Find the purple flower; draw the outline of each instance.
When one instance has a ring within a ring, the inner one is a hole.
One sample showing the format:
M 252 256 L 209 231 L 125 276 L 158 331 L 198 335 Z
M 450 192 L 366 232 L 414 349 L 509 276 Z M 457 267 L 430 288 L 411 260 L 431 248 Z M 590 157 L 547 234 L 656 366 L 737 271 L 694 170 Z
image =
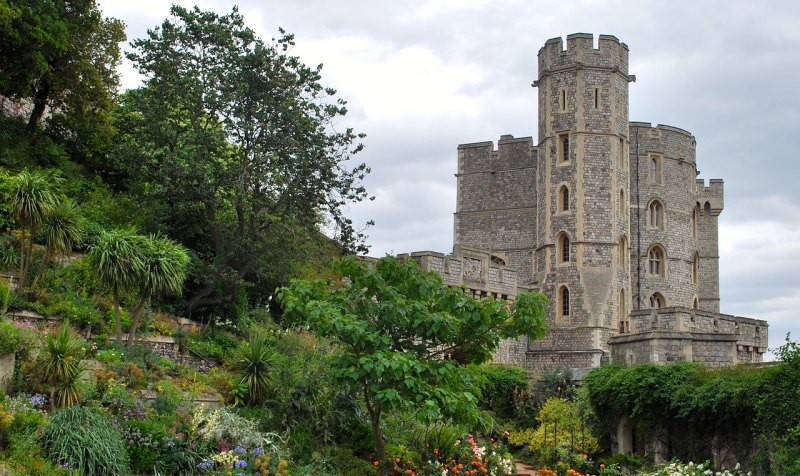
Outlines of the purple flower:
M 264 454 L 263 448 L 257 447 L 252 450 L 252 454 L 255 456 L 259 456 Z
M 234 448 L 234 452 L 239 454 L 243 454 L 245 453 L 245 449 L 240 445 L 238 445 Z
M 198 469 L 205 470 L 206 470 L 210 469 L 214 467 L 215 463 L 213 460 L 208 459 L 203 461 L 197 465 Z
M 235 468 L 239 468 L 243 469 L 247 467 L 247 462 L 243 460 L 238 460 L 234 465 Z

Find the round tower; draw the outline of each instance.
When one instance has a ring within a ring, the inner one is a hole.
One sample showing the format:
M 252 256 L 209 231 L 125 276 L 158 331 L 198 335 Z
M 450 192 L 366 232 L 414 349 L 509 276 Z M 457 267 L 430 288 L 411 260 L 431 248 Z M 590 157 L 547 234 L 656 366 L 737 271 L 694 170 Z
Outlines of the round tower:
M 534 262 L 534 273 L 542 290 L 550 297 L 550 331 L 545 339 L 535 342 L 531 352 L 535 362 L 537 353 L 551 361 L 541 363 L 542 367 L 560 363 L 574 367 L 598 366 L 603 355 L 607 355 L 607 340 L 624 329 L 632 300 L 630 268 L 630 187 L 629 170 L 628 83 L 636 79 L 628 73 L 628 47 L 613 36 L 599 35 L 598 48 L 593 46 L 593 35 L 579 33 L 568 36 L 565 49 L 561 38 L 550 39 L 540 50 L 538 56 L 539 75 L 533 86 L 538 87 L 539 133 L 537 168 L 537 245 Z M 554 354 L 559 355 L 560 362 L 551 362 Z
M 634 289 L 633 309 L 680 307 L 719 312 L 717 231 L 716 218 L 722 210 L 722 181 L 712 181 L 712 187 L 704 187 L 703 181 L 697 179 L 695 138 L 687 131 L 667 125 L 652 126 L 644 122 L 631 122 L 630 126 L 631 136 L 631 207 L 634 212 L 632 219 L 632 282 Z

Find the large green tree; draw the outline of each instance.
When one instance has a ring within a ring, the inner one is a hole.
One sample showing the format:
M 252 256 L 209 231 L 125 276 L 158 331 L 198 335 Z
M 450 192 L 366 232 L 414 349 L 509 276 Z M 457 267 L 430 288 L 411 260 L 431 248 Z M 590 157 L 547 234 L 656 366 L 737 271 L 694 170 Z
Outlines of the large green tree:
M 124 25 L 120 20 L 103 17 L 94 0 L 0 0 L 0 95 L 19 100 L 28 105 L 27 129 L 29 141 L 38 133 L 43 119 L 49 111 L 49 125 L 54 135 L 61 138 L 82 155 L 89 155 L 109 139 L 112 132 L 110 116 L 119 83 L 116 68 L 120 60 L 119 43 L 125 40 Z
M 520 292 L 513 304 L 491 298 L 476 300 L 465 295 L 463 288 L 446 287 L 438 275 L 421 271 L 414 261 L 387 257 L 373 263 L 349 257 L 337 262 L 336 269 L 344 279 L 337 282 L 293 280 L 289 286 L 279 291 L 278 298 L 284 309 L 284 317 L 291 323 L 309 325 L 314 332 L 332 339 L 341 345 L 342 354 L 334 360 L 334 372 L 339 381 L 357 391 L 362 397 L 370 417 L 376 452 L 381 462 L 386 458 L 380 420 L 385 412 L 398 409 L 413 409 L 420 418 L 430 421 L 445 415 L 464 421 L 474 421 L 478 411 L 474 377 L 463 364 L 484 362 L 491 358 L 501 339 L 525 335 L 535 338 L 544 336 L 546 296 L 535 293 Z
M 134 41 L 130 58 L 147 79 L 145 87 L 126 96 L 120 114 L 120 156 L 122 167 L 132 178 L 131 187 L 159 211 L 158 226 L 192 249 L 194 258 L 186 309 L 188 315 L 202 308 L 230 302 L 240 285 L 257 282 L 270 266 L 266 259 L 280 235 L 297 240 L 313 235 L 327 219 L 345 245 L 354 245 L 358 234 L 342 212 L 346 203 L 364 199 L 367 193 L 359 183 L 368 170 L 364 164 L 347 165 L 351 155 L 362 149 L 352 129 L 336 130 L 333 122 L 346 113 L 345 101 L 333 99 L 334 91 L 320 85 L 320 67 L 310 68 L 288 52 L 294 36 L 284 34 L 277 40 L 266 44 L 247 28 L 236 9 L 226 15 L 172 6 L 171 17 L 144 38 Z

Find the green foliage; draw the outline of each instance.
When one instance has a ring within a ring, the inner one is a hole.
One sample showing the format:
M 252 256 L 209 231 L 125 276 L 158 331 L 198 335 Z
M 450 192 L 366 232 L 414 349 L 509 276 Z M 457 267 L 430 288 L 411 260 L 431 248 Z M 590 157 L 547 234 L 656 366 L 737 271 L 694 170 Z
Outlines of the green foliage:
M 48 336 L 45 342 L 43 354 L 43 364 L 44 376 L 51 386 L 51 399 L 55 396 L 51 404 L 60 408 L 76 405 L 82 397 L 82 390 L 79 384 L 79 379 L 86 369 L 83 359 L 86 343 L 70 327 L 68 321 L 62 325 L 60 330 Z
M 146 237 L 138 237 L 135 241 L 135 251 L 139 258 L 140 266 L 134 268 L 133 285 L 139 297 L 139 300 L 133 313 L 130 329 L 126 345 L 131 346 L 135 341 L 138 326 L 144 306 L 153 297 L 158 296 L 179 294 L 183 288 L 184 283 L 190 258 L 186 249 L 181 245 L 166 237 L 158 235 L 150 235 Z
M 142 266 L 141 259 L 137 251 L 137 239 L 134 231 L 130 229 L 114 229 L 107 231 L 101 231 L 95 242 L 89 249 L 87 256 L 97 277 L 97 279 L 112 290 L 114 302 L 114 310 L 117 342 L 122 342 L 122 328 L 119 310 L 119 294 L 133 287 L 138 270 Z
M 276 359 L 275 354 L 271 348 L 268 336 L 257 332 L 251 334 L 247 342 L 238 349 L 233 363 L 234 369 L 241 374 L 241 380 L 247 388 L 247 402 L 251 404 L 262 403 L 273 384 L 271 376 Z
M 289 322 L 308 324 L 317 334 L 328 336 L 341 345 L 343 351 L 332 363 L 337 380 L 362 395 L 370 418 L 379 459 L 383 459 L 380 423 L 382 412 L 414 408 L 420 420 L 434 421 L 444 415 L 475 424 L 478 414 L 473 374 L 447 355 L 458 353 L 465 362 L 478 363 L 488 360 L 502 338 L 526 334 L 535 338 L 543 335 L 545 327 L 544 310 L 546 299 L 542 295 L 521 293 L 513 305 L 489 298 L 478 301 L 465 296 L 462 289 L 445 287 L 438 275 L 422 272 L 413 260 L 400 260 L 387 256 L 372 265 L 352 257 L 337 262 L 336 269 L 347 280 L 345 284 L 294 280 L 290 286 L 279 291 L 278 298 L 284 308 L 284 316 Z
M 52 257 L 70 253 L 75 245 L 81 240 L 82 234 L 82 220 L 76 204 L 71 200 L 64 200 L 48 214 L 41 226 L 38 237 L 44 242 L 47 256 Z
M 86 160 L 112 133 L 109 112 L 118 83 L 118 78 L 115 68 L 119 61 L 119 43 L 125 39 L 123 23 L 118 20 L 103 18 L 93 0 L 73 3 L 50 0 L 20 0 L 15 3 L 18 9 L 10 22 L 0 24 L 0 65 L 0 94 L 29 102 L 32 106 L 26 131 L 35 144 L 42 140 L 38 135 L 40 122 L 45 116 L 45 110 L 50 111 L 45 121 L 48 135 L 65 144 L 72 154 Z
M 510 431 L 508 437 L 508 444 L 513 448 L 521 448 L 525 446 L 529 446 L 533 440 L 535 432 L 535 428 L 526 428 L 522 429 L 515 429 Z
M 21 332 L 19 328 L 4 318 L 0 318 L 0 356 L 4 356 L 11 353 L 15 353 L 20 350 L 20 346 L 22 342 Z
M 19 289 L 24 291 L 28 272 L 32 260 L 33 250 L 33 241 L 40 226 L 56 209 L 61 202 L 61 198 L 56 189 L 57 178 L 40 171 L 33 171 L 23 170 L 10 180 L 10 203 L 13 216 L 20 228 L 20 252 Z
M 593 455 L 599 452 L 600 448 L 598 440 L 593 434 L 579 404 L 563 399 L 553 397 L 544 402 L 537 417 L 539 425 L 536 430 L 530 443 L 530 450 L 538 464 L 553 464 L 560 458 L 560 451 L 566 451 L 570 454 Z
M 476 366 L 475 369 L 481 381 L 481 391 L 482 397 L 480 401 L 481 408 L 492 411 L 496 416 L 504 418 L 513 418 L 515 411 L 515 396 L 526 391 L 529 385 L 527 374 L 524 369 L 514 366 L 490 364 Z
M 189 335 L 185 344 L 187 350 L 206 358 L 212 358 L 222 360 L 226 357 L 234 353 L 239 344 L 237 340 L 228 333 L 210 327 L 203 330 L 202 332 Z
M 68 464 L 70 468 L 87 474 L 115 476 L 128 474 L 129 472 L 123 439 L 114 425 L 101 413 L 94 409 L 80 406 L 64 409 L 54 414 L 49 425 L 42 430 L 41 441 L 43 449 L 52 461 L 59 464 Z
M 4 235 L 0 240 L 0 270 L 5 271 L 19 270 L 20 258 L 18 250 L 15 246 L 15 240 L 13 240 L 11 235 Z
M 344 246 L 356 247 L 360 237 L 342 213 L 346 204 L 367 197 L 360 182 L 369 170 L 362 164 L 352 168 L 347 162 L 362 146 L 355 143 L 361 136 L 346 128 L 340 132 L 329 126 L 346 113 L 345 101 L 330 101 L 335 91 L 320 84 L 320 68 L 309 68 L 287 51 L 295 39 L 282 31 L 277 41 L 265 43 L 249 29 L 236 9 L 226 15 L 174 6 L 170 18 L 144 38 L 131 42 L 135 51 L 128 56 L 148 79 L 145 87 L 125 94 L 120 112 L 119 166 L 131 176 L 130 190 L 147 202 L 159 227 L 195 251 L 186 313 L 231 303 L 238 287 L 250 283 L 266 297 L 275 287 L 274 277 L 286 277 L 285 268 L 299 268 L 289 250 L 321 247 L 319 228 L 326 217 L 341 232 L 339 238 Z
M 541 403 L 550 398 L 556 397 L 557 398 L 572 399 L 575 391 L 575 383 L 573 377 L 571 368 L 560 366 L 549 368 L 544 370 L 542 374 L 541 379 L 536 381 L 534 385 L 534 394 Z

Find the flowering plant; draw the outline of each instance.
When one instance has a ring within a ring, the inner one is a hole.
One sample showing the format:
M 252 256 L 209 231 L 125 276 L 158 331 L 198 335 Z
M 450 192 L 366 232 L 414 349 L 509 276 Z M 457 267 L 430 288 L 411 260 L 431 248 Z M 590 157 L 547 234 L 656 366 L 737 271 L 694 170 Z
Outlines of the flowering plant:
M 289 476 L 288 470 L 289 464 L 285 459 L 273 458 L 271 454 L 265 453 L 263 448 L 259 447 L 248 450 L 243 445 L 237 445 L 234 449 L 217 453 L 197 464 L 197 468 L 204 474 L 242 476 L 265 476 L 269 475 L 282 476 Z
M 449 458 L 440 457 L 438 449 L 434 448 L 435 459 L 428 461 L 424 466 L 424 471 L 418 474 L 433 474 L 445 476 L 453 476 L 479 474 L 492 476 L 511 475 L 516 474 L 516 468 L 512 457 L 501 443 L 493 439 L 487 442 L 479 442 L 471 433 L 461 440 L 457 440 Z

